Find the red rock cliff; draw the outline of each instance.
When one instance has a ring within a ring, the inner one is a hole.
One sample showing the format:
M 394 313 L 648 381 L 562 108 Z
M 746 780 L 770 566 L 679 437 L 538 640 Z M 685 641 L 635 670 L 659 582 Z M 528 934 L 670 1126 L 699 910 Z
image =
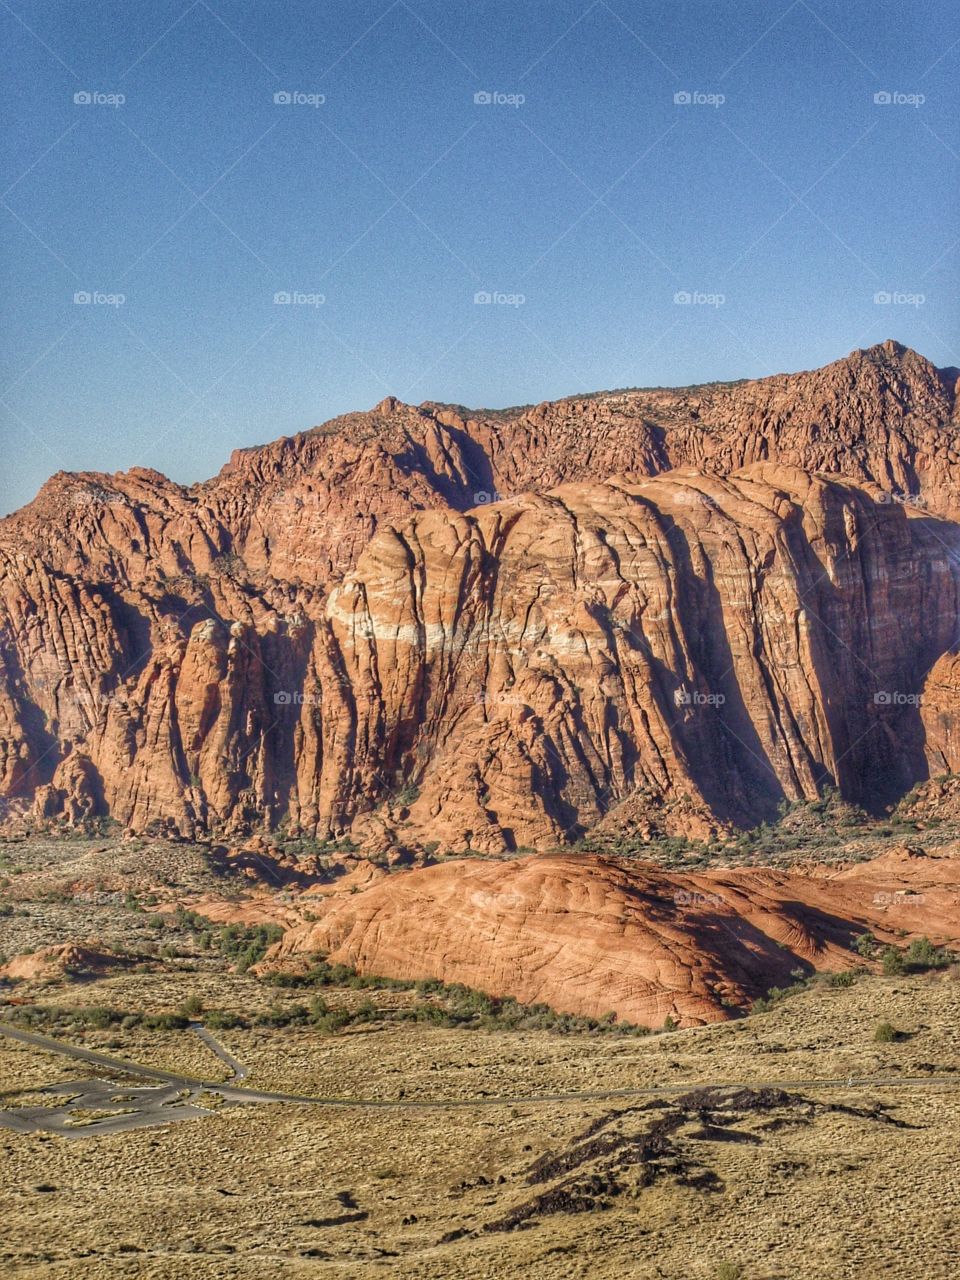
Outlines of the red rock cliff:
M 29 506 L 0 523 L 0 787 L 11 804 L 74 820 L 104 812 L 139 830 L 159 821 L 183 830 L 243 831 L 284 821 L 313 833 L 350 832 L 371 847 L 431 841 L 455 850 L 553 846 L 602 822 L 703 831 L 719 821 L 751 823 L 830 782 L 865 804 L 891 798 L 931 772 L 954 768 L 954 681 L 946 668 L 956 637 L 958 480 L 956 371 L 939 371 L 918 355 L 889 342 L 814 372 L 697 388 L 608 393 L 497 413 L 390 401 L 291 439 L 238 453 L 216 479 L 185 489 L 150 471 L 55 476 Z

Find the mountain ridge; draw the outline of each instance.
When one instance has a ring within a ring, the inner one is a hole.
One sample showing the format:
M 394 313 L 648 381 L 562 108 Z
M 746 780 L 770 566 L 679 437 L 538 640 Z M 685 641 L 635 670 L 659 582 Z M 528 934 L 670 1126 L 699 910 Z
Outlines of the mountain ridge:
M 29 505 L 0 522 L 0 786 L 13 815 L 76 823 L 107 815 L 134 829 L 245 832 L 285 825 L 329 839 L 350 835 L 371 849 L 552 847 L 578 837 L 615 811 L 689 835 L 766 818 L 778 805 L 835 785 L 856 803 L 881 804 L 925 778 L 932 760 L 952 759 L 953 710 L 947 661 L 955 633 L 960 470 L 956 374 L 889 340 L 814 371 L 702 387 L 601 393 L 492 412 L 396 401 L 234 454 L 215 478 L 184 487 L 153 471 L 57 473 Z M 935 723 L 924 723 L 923 686 L 936 667 Z

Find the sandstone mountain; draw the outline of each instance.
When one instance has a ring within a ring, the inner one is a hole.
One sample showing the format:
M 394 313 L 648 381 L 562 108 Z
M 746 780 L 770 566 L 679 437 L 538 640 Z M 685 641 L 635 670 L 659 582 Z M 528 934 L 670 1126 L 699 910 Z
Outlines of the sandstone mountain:
M 383 878 L 363 890 L 310 899 L 312 921 L 290 928 L 273 950 L 270 964 L 294 965 L 300 956 L 321 953 L 366 973 L 409 979 L 434 978 L 598 1018 L 612 1011 L 625 1020 L 659 1027 L 668 1016 L 685 1025 L 721 1020 L 775 985 L 790 986 L 796 968 L 837 972 L 864 966 L 864 958 L 850 948 L 855 935 L 870 931 L 879 943 L 896 944 L 905 931 L 956 944 L 960 898 L 958 848 L 951 846 L 930 857 L 901 847 L 861 865 L 845 868 L 747 868 L 668 872 L 656 866 L 582 855 L 543 855 L 504 862 L 456 860 Z
M 779 804 L 835 786 L 852 801 L 876 809 L 931 775 L 952 771 L 959 750 L 956 660 L 960 535 L 957 375 L 890 341 L 816 371 L 733 384 L 604 393 L 493 413 L 387 399 L 374 410 L 235 455 L 215 480 L 183 488 L 155 472 L 56 474 L 27 507 L 0 522 L 0 788 L 10 820 L 79 822 L 107 814 L 131 829 L 235 835 L 273 829 L 353 839 L 369 850 L 555 848 L 593 829 L 698 833 L 770 819 Z

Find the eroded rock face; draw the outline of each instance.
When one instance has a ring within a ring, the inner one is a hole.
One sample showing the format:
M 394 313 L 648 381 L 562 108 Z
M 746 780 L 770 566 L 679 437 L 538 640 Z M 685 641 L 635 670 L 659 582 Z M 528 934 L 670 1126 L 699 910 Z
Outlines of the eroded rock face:
M 940 657 L 927 674 L 920 697 L 920 712 L 924 729 L 926 756 L 931 776 L 957 772 L 960 761 L 960 655 L 948 651 Z
M 327 602 L 327 616 L 354 700 L 358 731 L 347 773 L 339 763 L 336 804 L 346 804 L 351 791 L 376 793 L 384 759 L 423 761 L 404 775 L 420 787 L 405 819 L 421 837 L 488 850 L 563 841 L 640 794 L 691 798 L 696 812 L 747 825 L 774 814 L 780 800 L 813 797 L 826 782 L 867 804 L 902 790 L 923 766 L 922 729 L 910 691 L 919 688 L 928 664 L 951 643 L 957 600 L 953 568 L 901 508 L 876 503 L 862 490 L 784 467 L 760 464 L 720 481 L 685 469 L 641 483 L 565 486 L 542 496 L 513 499 L 462 517 L 432 511 L 377 537 Z
M 703 835 L 725 823 L 752 823 L 829 782 L 866 805 L 890 799 L 930 772 L 953 768 L 951 681 L 941 681 L 929 716 L 918 698 L 956 641 L 956 376 L 889 342 L 815 372 L 722 386 L 612 393 L 480 416 L 452 406 L 384 404 L 291 439 L 237 453 L 217 479 L 185 489 L 150 471 L 54 476 L 31 505 L 0 523 L 0 794 L 46 818 L 110 815 L 135 830 L 243 832 L 279 824 L 322 835 L 349 833 L 371 851 L 435 842 L 447 849 L 553 847 L 595 826 Z
M 957 940 L 960 860 L 955 856 L 929 858 L 902 851 L 844 870 L 823 870 L 817 875 L 760 868 L 673 873 L 648 864 L 632 865 L 593 856 L 542 856 L 505 862 L 453 861 L 387 878 L 358 893 L 311 900 L 311 910 L 320 919 L 288 930 L 269 958 L 280 963 L 300 954 L 320 952 L 366 973 L 405 978 L 432 978 L 598 1018 L 612 1011 L 625 1020 L 659 1027 L 668 1015 L 687 1025 L 726 1018 L 731 1005 L 742 1006 L 774 985 L 789 985 L 797 965 L 829 971 L 853 968 L 863 961 L 849 948 L 852 937 L 869 929 L 883 942 L 899 941 L 898 929 L 925 933 L 945 943 Z

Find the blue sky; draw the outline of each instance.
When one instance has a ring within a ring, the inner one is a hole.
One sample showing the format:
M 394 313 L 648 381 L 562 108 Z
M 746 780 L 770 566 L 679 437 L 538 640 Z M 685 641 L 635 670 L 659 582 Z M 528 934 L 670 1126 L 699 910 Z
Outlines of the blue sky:
M 23 504 L 52 471 L 153 466 L 183 482 L 214 475 L 234 447 L 270 440 L 392 395 L 495 407 L 610 387 L 686 383 L 813 367 L 892 335 L 943 365 L 958 364 L 960 20 L 953 1 L 799 0 L 645 0 L 312 0 L 147 0 L 8 0 L 0 20 L 11 69 L 2 90 L 9 129 L 3 152 L 4 338 L 0 355 L 1 511 Z

